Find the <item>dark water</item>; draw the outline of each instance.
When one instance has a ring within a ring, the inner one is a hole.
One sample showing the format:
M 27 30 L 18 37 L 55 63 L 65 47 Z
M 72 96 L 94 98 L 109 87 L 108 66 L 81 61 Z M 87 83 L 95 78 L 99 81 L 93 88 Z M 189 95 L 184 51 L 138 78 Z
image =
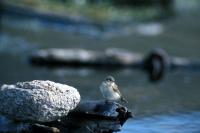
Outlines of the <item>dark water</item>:
M 113 47 L 122 48 L 146 54 L 150 50 L 155 47 L 160 47 L 165 49 L 170 55 L 179 56 L 196 59 L 200 59 L 200 24 L 200 14 L 195 10 L 190 12 L 184 11 L 176 17 L 162 22 L 155 22 L 131 25 L 131 30 L 126 30 L 120 35 L 109 33 L 101 33 L 92 28 L 90 35 L 80 32 L 73 28 L 67 31 L 59 26 L 44 24 L 36 20 L 31 20 L 12 18 L 5 16 L 1 19 L 0 45 L 0 85 L 5 84 L 12 84 L 21 81 L 28 81 L 36 79 L 41 80 L 51 80 L 57 82 L 71 85 L 77 88 L 80 92 L 83 100 L 94 99 L 102 99 L 98 86 L 107 75 L 113 75 L 116 79 L 118 84 L 121 88 L 123 94 L 129 102 L 128 107 L 135 113 L 135 118 L 129 120 L 122 129 L 121 133 L 130 133 L 134 132 L 147 133 L 183 133 L 200 132 L 200 70 L 177 70 L 169 73 L 162 82 L 154 83 L 150 83 L 145 72 L 137 70 L 122 69 L 120 70 L 99 70 L 83 68 L 82 69 L 64 68 L 57 68 L 53 69 L 42 67 L 33 67 L 28 62 L 28 56 L 32 51 L 43 48 L 84 48 L 96 50 L 102 50 L 106 48 Z M 104 37 L 99 37 L 103 34 Z

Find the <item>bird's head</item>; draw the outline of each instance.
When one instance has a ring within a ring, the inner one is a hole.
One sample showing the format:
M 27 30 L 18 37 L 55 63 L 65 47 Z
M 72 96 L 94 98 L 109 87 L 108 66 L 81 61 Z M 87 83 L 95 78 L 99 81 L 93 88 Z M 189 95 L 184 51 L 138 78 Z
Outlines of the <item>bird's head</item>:
M 107 76 L 105 80 L 106 81 L 111 82 L 115 82 L 115 81 L 114 77 L 110 76 Z

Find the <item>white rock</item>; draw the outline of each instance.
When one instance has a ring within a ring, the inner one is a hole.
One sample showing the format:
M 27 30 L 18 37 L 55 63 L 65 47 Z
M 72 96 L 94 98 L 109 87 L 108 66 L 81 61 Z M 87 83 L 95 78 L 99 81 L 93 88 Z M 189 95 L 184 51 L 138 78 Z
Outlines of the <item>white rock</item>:
M 67 115 L 69 111 L 74 109 L 80 101 L 80 95 L 78 91 L 74 88 L 70 86 L 50 81 L 46 81 L 34 80 L 35 81 L 25 82 L 19 82 L 14 85 L 3 85 L 0 90 L 0 114 L 1 114 L 12 119 L 20 120 L 25 121 L 33 121 L 46 122 L 56 120 L 63 116 Z

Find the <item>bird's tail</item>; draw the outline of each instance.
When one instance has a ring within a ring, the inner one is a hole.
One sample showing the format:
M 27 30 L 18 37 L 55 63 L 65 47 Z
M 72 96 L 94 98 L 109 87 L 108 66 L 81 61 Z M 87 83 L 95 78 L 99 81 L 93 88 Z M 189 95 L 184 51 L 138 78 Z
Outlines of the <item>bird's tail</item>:
M 121 101 L 125 103 L 129 103 L 128 102 L 124 97 L 121 97 Z

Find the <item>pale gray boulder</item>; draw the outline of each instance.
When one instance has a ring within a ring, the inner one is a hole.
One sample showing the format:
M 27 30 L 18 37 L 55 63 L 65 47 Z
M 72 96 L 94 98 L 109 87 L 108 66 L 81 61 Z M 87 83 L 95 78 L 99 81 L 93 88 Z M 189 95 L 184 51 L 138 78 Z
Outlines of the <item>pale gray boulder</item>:
M 14 85 L 2 85 L 0 91 L 0 114 L 9 118 L 22 121 L 45 122 L 53 121 L 58 119 L 63 116 L 67 115 L 69 111 L 74 109 L 80 101 L 80 95 L 78 91 L 74 88 L 70 86 L 50 81 L 46 81 L 34 80 L 35 81 L 25 82 L 19 82 Z

